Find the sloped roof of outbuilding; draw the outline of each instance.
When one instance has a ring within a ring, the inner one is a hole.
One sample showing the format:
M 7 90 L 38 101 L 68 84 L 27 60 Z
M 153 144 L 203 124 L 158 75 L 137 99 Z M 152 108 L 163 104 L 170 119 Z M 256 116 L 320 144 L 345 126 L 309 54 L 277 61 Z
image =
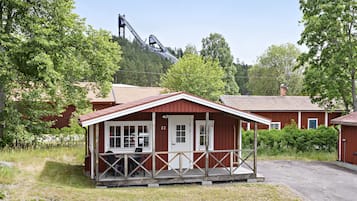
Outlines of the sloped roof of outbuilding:
M 112 87 L 110 91 L 105 97 L 101 97 L 97 95 L 99 91 L 99 90 L 95 83 L 93 82 L 81 82 L 78 84 L 82 87 L 86 87 L 88 92 L 87 95 L 88 100 L 92 103 L 112 102 L 116 104 L 121 104 L 137 100 L 151 96 L 159 95 L 159 94 L 163 93 L 165 89 L 160 87 L 144 87 L 131 85 L 121 84 L 112 84 Z
M 310 98 L 307 96 L 260 96 L 238 95 L 222 95 L 220 98 L 223 104 L 245 111 L 325 111 L 325 108 L 321 107 L 317 104 L 311 102 Z M 341 111 L 340 109 L 336 111 Z
M 352 112 L 352 113 L 339 117 L 336 118 L 331 120 L 331 123 L 336 124 L 344 125 L 357 126 L 357 112 Z

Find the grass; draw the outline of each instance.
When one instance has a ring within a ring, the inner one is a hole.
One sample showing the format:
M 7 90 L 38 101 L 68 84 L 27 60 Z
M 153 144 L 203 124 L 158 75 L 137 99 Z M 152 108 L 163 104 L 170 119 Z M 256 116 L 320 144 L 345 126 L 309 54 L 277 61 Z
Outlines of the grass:
M 295 194 L 285 186 L 261 183 L 252 184 L 246 183 L 233 183 L 219 184 L 210 186 L 192 185 L 175 185 L 156 188 L 137 187 L 123 188 L 96 189 L 93 183 L 88 177 L 84 176 L 82 164 L 84 147 L 77 147 L 67 148 L 61 147 L 49 149 L 27 150 L 6 150 L 0 151 L 0 160 L 14 163 L 15 168 L 0 168 L 0 199 L 13 200 L 300 200 Z
M 299 152 L 297 153 L 293 150 L 281 152 L 266 150 L 259 150 L 258 153 L 258 159 L 261 160 L 293 160 L 314 161 L 335 161 L 337 158 L 337 151 L 329 152 L 316 151 L 310 152 Z

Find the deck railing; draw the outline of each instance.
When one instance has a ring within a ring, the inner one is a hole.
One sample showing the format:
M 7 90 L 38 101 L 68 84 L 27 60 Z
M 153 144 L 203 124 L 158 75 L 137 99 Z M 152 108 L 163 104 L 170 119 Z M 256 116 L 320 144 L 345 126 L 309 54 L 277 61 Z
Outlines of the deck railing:
M 254 166 L 254 150 L 215 150 L 206 152 L 202 151 L 180 152 L 157 152 L 153 153 L 149 152 L 127 153 L 99 153 L 98 157 L 99 161 L 98 165 L 99 169 L 96 179 L 98 181 L 132 180 L 149 178 L 151 179 L 196 177 L 221 176 L 230 176 L 238 174 L 239 170 L 244 169 L 252 173 L 255 173 Z M 186 165 L 189 164 L 189 169 Z M 174 166 L 174 161 L 176 165 Z

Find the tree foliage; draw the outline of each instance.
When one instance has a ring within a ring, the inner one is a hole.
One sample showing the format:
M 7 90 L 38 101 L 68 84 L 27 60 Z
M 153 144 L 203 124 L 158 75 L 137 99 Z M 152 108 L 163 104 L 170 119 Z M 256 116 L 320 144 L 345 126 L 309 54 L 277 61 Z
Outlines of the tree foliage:
M 160 75 L 166 72 L 168 68 L 171 64 L 169 61 L 162 58 L 146 49 L 144 49 L 135 41 L 131 42 L 126 39 L 122 38 L 114 37 L 114 40 L 118 42 L 123 51 L 122 58 L 120 62 L 121 69 L 115 73 L 114 78 L 114 82 L 117 83 L 127 84 L 141 86 L 158 86 L 160 81 Z
M 304 87 L 306 91 L 314 101 L 328 108 L 336 106 L 338 104 L 343 103 L 346 111 L 352 110 L 357 111 L 356 82 L 355 78 L 357 65 L 357 2 L 354 0 L 338 0 L 334 1 L 316 0 L 300 0 L 300 8 L 303 13 L 303 17 L 302 22 L 305 28 L 301 35 L 299 43 L 306 45 L 309 49 L 307 53 L 303 53 L 299 58 L 300 66 L 307 66 L 305 73 Z
M 239 62 L 239 60 L 237 60 L 237 63 L 234 63 L 235 69 L 236 67 L 236 72 L 237 72 L 235 76 L 235 80 L 238 85 L 240 90 L 240 94 L 243 95 L 247 95 L 251 94 L 251 93 L 248 88 L 248 83 L 249 79 L 248 74 L 249 69 L 253 66 L 243 63 Z
M 249 71 L 249 78 L 248 87 L 253 95 L 279 95 L 279 87 L 282 83 L 289 87 L 289 95 L 301 95 L 302 91 L 303 80 L 302 69 L 293 71 L 297 63 L 297 59 L 301 52 L 292 44 L 288 44 L 278 45 L 273 45 L 268 48 L 265 53 L 258 58 L 257 64 L 252 67 Z
M 200 53 L 205 59 L 213 59 L 218 61 L 220 66 L 224 69 L 225 74 L 223 80 L 225 83 L 225 94 L 238 94 L 239 92 L 239 88 L 235 80 L 236 69 L 233 64 L 233 57 L 231 53 L 230 48 L 228 44 L 223 36 L 217 33 L 211 33 L 207 38 L 203 38 L 202 41 L 202 49 Z
M 95 81 L 105 95 L 110 89 L 113 73 L 119 68 L 120 52 L 119 46 L 111 41 L 111 36 L 108 32 L 94 29 L 85 25 L 83 20 L 73 13 L 74 2 L 66 0 L 39 0 L 35 1 L 17 0 L 0 1 L 0 87 L 0 92 L 2 92 L 3 108 L 1 112 L 1 122 L 5 127 L 4 133 L 0 140 L 2 144 L 7 143 L 11 144 L 16 140 L 23 140 L 32 134 L 42 134 L 51 126 L 52 122 L 43 121 L 44 117 L 60 114 L 67 105 L 75 105 L 79 111 L 86 106 L 86 90 L 78 86 L 78 81 Z
M 218 62 L 210 60 L 203 60 L 202 56 L 191 54 L 185 54 L 177 63 L 173 65 L 161 79 L 161 86 L 166 88 L 172 91 L 184 91 L 202 97 L 215 101 L 218 100 L 219 96 L 223 94 L 224 84 L 222 80 L 224 73 L 223 69 L 219 66 Z

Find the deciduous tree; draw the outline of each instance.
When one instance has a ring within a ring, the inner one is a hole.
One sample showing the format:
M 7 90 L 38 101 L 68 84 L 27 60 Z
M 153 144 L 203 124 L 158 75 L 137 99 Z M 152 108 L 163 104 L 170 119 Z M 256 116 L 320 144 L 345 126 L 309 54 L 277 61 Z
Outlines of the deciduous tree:
M 224 73 L 223 69 L 219 65 L 217 61 L 209 60 L 211 59 L 203 60 L 202 56 L 191 54 L 185 54 L 177 63 L 173 65 L 161 79 L 161 86 L 166 88 L 172 91 L 183 91 L 212 100 L 217 101 L 220 95 L 224 94 L 224 83 L 222 80 Z
M 86 102 L 85 98 L 86 90 L 78 86 L 78 81 L 92 81 L 97 83 L 103 94 L 107 94 L 110 88 L 114 72 L 119 68 L 120 52 L 119 46 L 111 41 L 111 36 L 108 32 L 94 29 L 85 25 L 83 21 L 77 15 L 72 13 L 74 2 L 70 0 L 9 0 L 0 2 L 0 85 L 3 96 L 0 100 L 4 100 L 3 109 L 1 113 L 1 122 L 5 127 L 5 132 L 1 139 L 0 144 L 8 143 L 26 138 L 33 134 L 42 134 L 51 126 L 51 122 L 42 121 L 45 116 L 60 114 L 67 105 L 74 105 L 79 110 L 84 107 Z
M 235 80 L 236 69 L 233 64 L 233 57 L 231 53 L 230 48 L 228 44 L 223 36 L 217 33 L 211 33 L 207 38 L 203 38 L 202 41 L 202 49 L 200 53 L 205 59 L 211 59 L 218 60 L 219 64 L 224 70 L 225 74 L 223 80 L 225 83 L 225 94 L 238 94 L 239 92 L 239 88 Z
M 306 91 L 314 101 L 326 107 L 333 107 L 342 103 L 347 111 L 352 110 L 357 111 L 356 82 L 357 54 L 357 2 L 354 0 L 337 0 L 333 1 L 317 0 L 300 0 L 300 8 L 303 13 L 302 23 L 305 25 L 298 44 L 306 45 L 309 49 L 307 53 L 303 53 L 299 58 L 300 66 L 306 66 L 305 73 L 304 87 Z
M 279 95 L 279 87 L 282 83 L 289 87 L 289 95 L 301 95 L 302 91 L 303 77 L 302 73 L 302 69 L 296 70 L 294 72 L 294 69 L 297 64 L 297 59 L 300 54 L 298 48 L 293 45 L 288 43 L 289 44 L 277 45 L 273 45 L 268 48 L 265 53 L 258 58 L 257 64 L 252 67 L 249 71 L 249 78 L 248 87 L 252 94 L 257 95 Z

